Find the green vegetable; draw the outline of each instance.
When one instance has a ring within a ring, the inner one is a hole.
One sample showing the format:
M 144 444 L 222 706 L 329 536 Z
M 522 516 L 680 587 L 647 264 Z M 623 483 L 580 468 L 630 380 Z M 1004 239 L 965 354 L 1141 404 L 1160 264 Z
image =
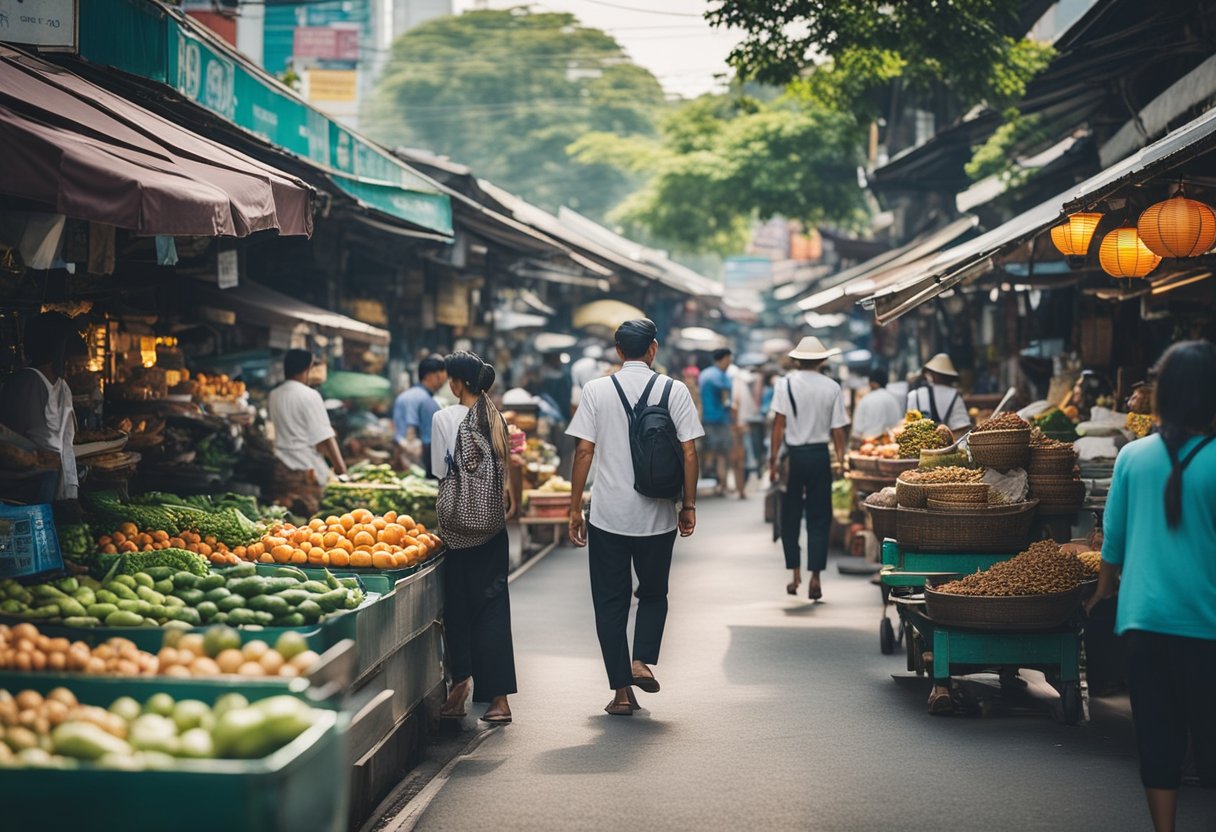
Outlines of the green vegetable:
M 320 619 L 324 612 L 321 606 L 315 600 L 306 600 L 296 606 L 294 611 L 305 619 L 306 623 L 315 623 Z
M 202 602 L 205 598 L 205 593 L 199 589 L 178 589 L 174 591 L 173 595 L 183 600 L 188 605 L 193 606 Z
M 315 598 L 314 594 L 301 589 L 291 589 L 277 593 L 275 597 L 281 598 L 289 604 L 293 606 L 303 602 Z
M 208 622 L 211 619 L 219 612 L 218 607 L 214 602 L 207 601 L 203 601 L 195 607 L 204 623 Z
M 88 606 L 87 611 L 88 615 L 101 619 L 105 619 L 111 613 L 118 611 L 118 607 L 114 604 L 104 603 L 96 603 Z
M 257 574 L 257 568 L 255 564 L 246 562 L 230 568 L 221 573 L 228 579 L 251 577 Z
M 297 612 L 293 612 L 276 619 L 274 625 L 284 627 L 300 627 L 304 626 L 308 623 L 303 615 Z
M 210 627 L 204 635 L 203 650 L 208 657 L 214 658 L 226 649 L 241 649 L 241 637 L 239 632 L 231 627 Z
M 331 612 L 342 608 L 347 599 L 348 591 L 344 588 L 340 588 L 315 597 L 316 602 L 324 612 Z
M 155 582 L 153 587 L 155 590 L 163 595 L 168 595 L 174 590 L 175 586 L 172 580 L 168 579 L 163 579 Z M 188 573 L 180 573 L 183 574 L 190 574 Z
M 245 607 L 245 600 L 242 596 L 236 595 L 231 595 L 216 602 L 218 609 L 222 612 L 231 612 Z
M 72 598 L 64 598 L 58 601 L 58 605 L 61 615 L 65 617 L 82 617 L 87 615 L 86 608 L 79 602 Z
M 158 714 L 162 716 L 169 716 L 173 713 L 176 703 L 174 699 L 170 694 L 163 692 L 159 692 L 149 697 L 145 702 L 143 706 L 144 713 Z
M 129 696 L 123 696 L 113 701 L 107 710 L 123 718 L 125 721 L 130 722 L 137 718 L 141 713 L 142 709 L 139 703 L 133 698 Z
M 69 627 L 86 628 L 99 626 L 102 622 L 99 618 L 91 616 L 71 616 L 64 619 L 64 625 Z
M 63 592 L 67 594 L 73 593 L 81 587 L 77 579 L 73 577 L 66 577 L 56 582 L 56 586 Z
M 314 580 L 309 580 L 303 584 L 300 588 L 316 594 L 323 594 L 340 587 L 331 587 L 325 582 Z
M 232 592 L 246 598 L 265 593 L 265 586 L 264 579 L 257 576 L 253 576 L 229 582 L 228 589 Z
M 238 693 L 226 693 L 218 697 L 212 708 L 213 714 L 217 720 L 230 710 L 247 708 L 249 704 L 248 700 L 242 695 Z
M 115 593 L 108 589 L 99 589 L 95 594 L 98 603 L 116 604 L 119 599 Z
M 133 577 L 136 583 L 135 589 L 142 587 L 153 588 L 155 579 L 150 575 L 140 569 L 128 569 L 124 570 Z M 132 553 L 135 554 L 144 554 L 142 553 Z
M 241 608 L 238 608 L 228 611 L 227 623 L 234 626 L 251 625 L 257 623 L 257 616 L 255 611 Z
M 51 737 L 54 748 L 54 753 L 79 759 L 95 760 L 107 754 L 130 754 L 132 750 L 127 743 L 93 724 L 84 722 L 64 722 L 53 729 Z
M 145 601 L 152 605 L 163 605 L 165 601 L 165 596 L 154 589 L 142 586 L 137 589 L 137 594 L 140 599 Z
M 225 587 L 227 580 L 226 576 L 215 573 L 211 573 L 201 578 L 199 584 L 195 587 L 208 592 L 214 590 Z
M 123 610 L 119 610 L 109 614 L 104 620 L 107 627 L 129 627 L 138 626 L 143 623 L 143 616 L 136 612 Z
M 273 577 L 271 578 L 261 578 L 261 592 L 271 594 L 296 588 L 301 586 L 299 582 L 293 578 L 279 577 Z
M 188 589 L 199 588 L 199 586 L 204 579 L 203 577 L 190 572 L 178 571 L 172 575 L 172 579 L 175 589 Z
M 293 578 L 300 582 L 305 582 L 309 580 L 308 575 L 302 570 L 295 567 L 285 566 L 275 569 L 273 573 L 275 577 L 284 577 Z
M 284 632 L 276 641 L 273 648 L 288 661 L 300 654 L 307 651 L 309 647 L 307 640 L 302 634 L 294 632 Z
M 265 713 L 250 707 L 230 709 L 218 718 L 212 734 L 216 754 L 221 757 L 244 758 L 253 758 L 262 757 L 275 748 L 273 739 L 267 734 L 266 727 L 268 718 Z
M 263 611 L 253 611 L 254 623 L 260 626 L 268 626 L 274 623 L 274 615 L 269 612 Z
M 207 559 L 200 555 L 181 549 L 167 548 L 148 552 L 133 552 L 122 556 L 122 571 L 127 574 L 140 574 L 145 568 L 161 566 L 168 567 L 175 571 L 186 571 L 201 576 L 207 575 L 210 569 Z
M 209 759 L 215 756 L 214 745 L 211 734 L 206 728 L 197 727 L 186 731 L 180 736 L 179 741 L 178 753 L 180 757 L 202 759 Z
M 142 571 L 156 581 L 174 578 L 176 573 L 175 569 L 169 566 L 147 566 Z
M 206 591 L 204 597 L 205 601 L 214 602 L 218 602 L 225 598 L 229 597 L 232 593 L 224 586 L 220 586 Z
M 172 713 L 172 718 L 179 733 L 195 728 L 202 727 L 209 727 L 213 719 L 210 707 L 202 701 L 186 699 L 177 702 Z
M 170 716 L 157 712 L 146 712 L 139 717 L 131 724 L 128 738 L 131 745 L 140 750 L 157 751 L 172 755 L 177 753 L 179 746 L 176 727 Z

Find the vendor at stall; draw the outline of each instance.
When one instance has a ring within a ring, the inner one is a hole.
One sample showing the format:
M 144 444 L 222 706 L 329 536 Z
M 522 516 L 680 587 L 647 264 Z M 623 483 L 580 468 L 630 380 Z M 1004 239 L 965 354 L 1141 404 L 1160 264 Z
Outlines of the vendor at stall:
M 292 349 L 284 357 L 285 381 L 270 392 L 268 407 L 270 419 L 274 427 L 275 465 L 271 493 L 276 502 L 287 506 L 298 514 L 311 515 L 318 511 L 323 490 L 330 477 L 330 464 L 339 475 L 346 474 L 346 467 L 320 393 L 307 385 L 314 358 L 308 350 Z
M 393 418 L 396 442 L 409 462 L 423 466 L 428 478 L 432 478 L 431 450 L 432 422 L 434 415 L 441 408 L 434 395 L 448 380 L 443 358 L 433 355 L 421 360 L 418 367 L 418 380 L 415 385 L 398 396 L 393 406 Z
M 1077 417 L 1080 422 L 1090 420 L 1092 409 L 1096 406 L 1113 407 L 1113 386 L 1108 378 L 1103 374 L 1090 370 L 1084 370 L 1081 374 L 1074 386 L 1069 402 L 1077 411 Z
M 904 421 L 904 411 L 897 396 L 887 389 L 888 373 L 884 367 L 874 367 L 869 374 L 869 390 L 855 406 L 852 423 L 853 440 L 859 444 L 862 440 L 878 437 Z
M 923 366 L 925 385 L 909 392 L 907 402 L 907 410 L 915 410 L 939 424 L 944 424 L 952 431 L 957 432 L 971 427 L 971 419 L 966 405 L 957 389 L 958 373 L 950 357 L 940 352 Z
M 79 334 L 69 318 L 59 313 L 47 313 L 31 319 L 26 325 L 23 342 L 26 365 L 5 384 L 0 403 L 0 423 L 30 441 L 46 460 L 46 455 L 53 455 L 60 472 L 59 482 L 54 494 L 55 500 L 72 500 L 77 497 L 78 479 L 73 444 L 76 431 L 76 423 L 72 393 L 64 377 L 67 354 L 75 347 L 83 347 Z

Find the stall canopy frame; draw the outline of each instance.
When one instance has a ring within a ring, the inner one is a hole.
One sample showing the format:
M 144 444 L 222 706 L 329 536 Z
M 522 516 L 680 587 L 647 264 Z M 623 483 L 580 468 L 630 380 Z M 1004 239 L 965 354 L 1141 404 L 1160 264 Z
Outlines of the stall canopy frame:
M 237 325 L 248 324 L 269 328 L 279 326 L 291 327 L 301 322 L 315 326 L 321 334 L 341 336 L 349 340 L 372 345 L 387 345 L 390 341 L 390 333 L 383 329 L 334 312 L 317 307 L 254 282 L 242 280 L 238 286 L 223 290 L 199 284 L 197 295 L 201 302 L 219 309 L 231 310 L 236 316 Z
M 1209 149 L 1216 134 L 1216 112 L 1215 108 L 1175 130 L 1156 142 L 988 232 L 943 252 L 926 266 L 921 274 L 866 297 L 859 303 L 873 310 L 879 323 L 884 324 L 896 319 L 961 283 L 984 273 L 992 267 L 994 259 L 1062 221 L 1068 214 L 1089 207 L 1113 195 L 1128 184 L 1147 180 L 1166 168 L 1187 162 Z

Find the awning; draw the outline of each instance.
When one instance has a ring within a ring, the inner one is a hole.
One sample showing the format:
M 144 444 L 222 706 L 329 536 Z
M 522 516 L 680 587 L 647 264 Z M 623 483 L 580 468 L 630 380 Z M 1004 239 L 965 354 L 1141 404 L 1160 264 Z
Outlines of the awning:
M 1187 162 L 1211 148 L 1216 130 L 1216 110 L 1211 110 L 1162 139 L 988 232 L 943 252 L 931 261 L 913 278 L 893 285 L 864 299 L 862 304 L 873 309 L 880 324 L 893 320 L 960 283 L 988 270 L 992 258 L 1018 246 L 1063 220 L 1067 214 L 1090 207 L 1132 182 L 1143 181 L 1168 168 Z
M 197 293 L 199 301 L 215 308 L 230 310 L 236 315 L 236 324 L 264 327 L 293 327 L 302 322 L 314 326 L 322 334 L 337 336 L 362 343 L 380 345 L 389 344 L 390 334 L 385 330 L 349 317 L 314 306 L 259 284 L 242 280 L 238 286 L 222 290 L 201 285 Z
M 884 253 L 864 263 L 846 270 L 822 283 L 818 292 L 798 302 L 797 307 L 800 312 L 824 312 L 849 306 L 855 298 L 871 293 L 878 287 L 908 276 L 907 270 L 920 264 L 977 227 L 979 219 L 973 215 L 965 215 L 936 230 L 922 234 L 903 246 Z
M 265 229 L 289 235 L 310 235 L 312 230 L 312 189 L 303 182 L 247 156 L 182 128 L 64 69 L 9 47 L 0 46 L 0 152 L 5 160 L 5 173 L 0 179 L 0 192 L 45 204 L 70 217 L 113 225 L 145 234 L 193 236 L 245 236 Z

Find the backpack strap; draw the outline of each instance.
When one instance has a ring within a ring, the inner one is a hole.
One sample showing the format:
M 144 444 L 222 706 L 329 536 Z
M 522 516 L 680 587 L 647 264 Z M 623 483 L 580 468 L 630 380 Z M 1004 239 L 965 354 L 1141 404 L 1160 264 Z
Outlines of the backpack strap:
M 658 406 L 666 410 L 669 410 L 669 401 L 673 383 L 672 379 L 667 378 L 665 384 Z
M 796 401 L 793 394 L 792 385 L 792 378 L 787 378 L 787 394 L 794 417 L 797 417 L 798 412 Z
M 627 416 L 630 425 L 632 425 L 635 417 L 635 413 L 633 408 L 628 401 L 626 395 L 615 374 L 611 378 Z
M 635 415 L 640 415 L 643 410 L 647 407 L 654 386 L 659 377 L 657 373 L 654 373 L 649 380 L 635 406 L 634 411 Z

